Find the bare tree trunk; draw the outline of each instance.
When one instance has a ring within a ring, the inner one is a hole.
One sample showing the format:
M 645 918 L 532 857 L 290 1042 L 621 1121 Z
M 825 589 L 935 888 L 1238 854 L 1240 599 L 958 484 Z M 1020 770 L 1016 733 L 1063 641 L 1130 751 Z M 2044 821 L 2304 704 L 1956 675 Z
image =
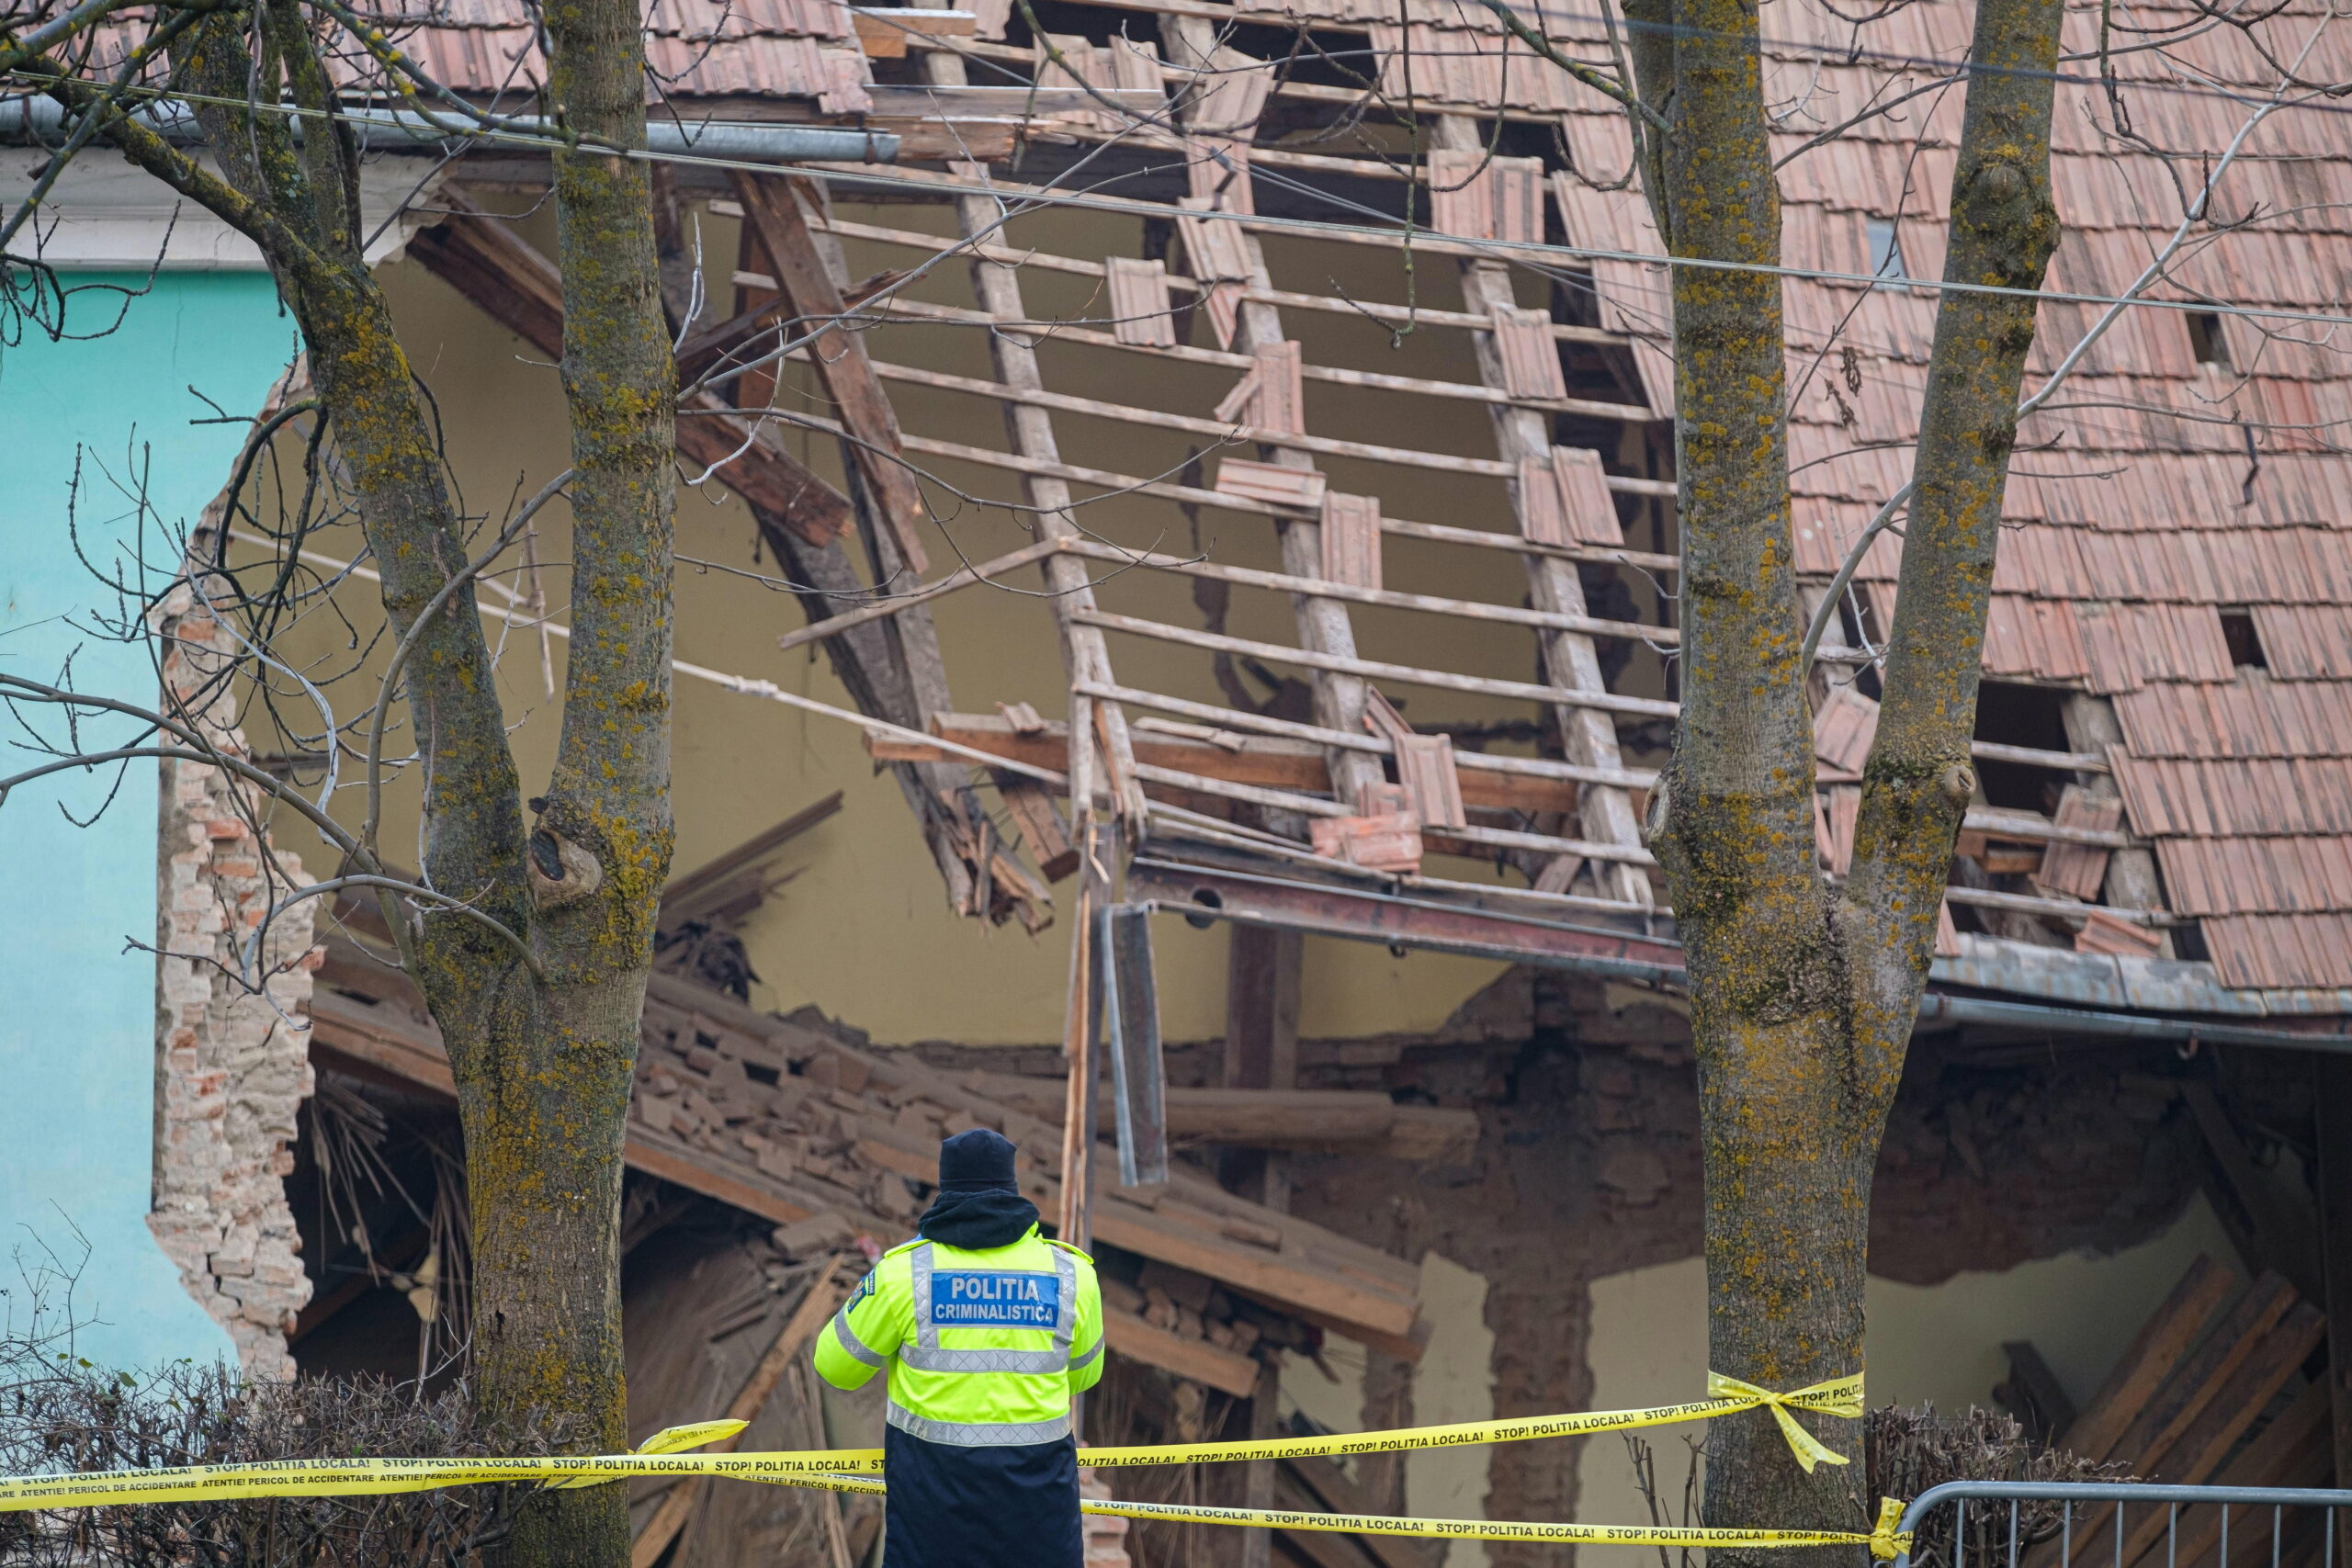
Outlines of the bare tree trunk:
M 655 913 L 670 861 L 669 751 L 674 368 L 661 302 L 649 184 L 641 164 L 593 151 L 557 156 L 557 197 L 565 303 L 564 384 L 572 423 L 573 628 L 559 761 L 526 836 L 514 763 L 479 618 L 453 582 L 468 567 L 467 536 L 451 502 L 433 428 L 360 244 L 356 154 L 347 135 L 322 120 L 298 144 L 278 118 L 215 107 L 201 111 L 226 179 L 213 177 L 133 124 L 109 130 L 127 154 L 235 224 L 262 246 L 303 330 L 323 409 L 351 479 L 393 632 L 414 645 L 400 675 L 424 767 L 425 871 L 430 882 L 518 936 L 528 956 L 485 922 L 433 909 L 412 922 L 404 944 L 452 1057 L 468 1149 L 474 1242 L 474 1337 L 479 1396 L 488 1411 L 573 1421 L 579 1447 L 607 1450 L 626 1445 L 626 1409 L 617 1290 L 622 1142 Z M 585 0 L 546 12 L 555 97 L 572 130 L 615 146 L 644 145 L 643 65 L 639 11 L 628 0 Z M 252 24 L 229 14 L 204 23 L 173 57 L 179 81 L 213 105 L 277 97 L 278 78 L 300 102 L 324 109 L 334 97 L 295 0 L 269 0 Z M 624 1493 L 617 1487 L 552 1492 L 522 1519 L 506 1552 L 517 1564 L 625 1564 L 629 1546 Z
M 1675 754 L 1654 801 L 1651 829 L 1688 949 L 1702 1097 L 1712 1369 L 1780 1390 L 1862 1371 L 1869 1181 L 1926 976 L 1953 839 L 1974 783 L 1968 754 L 1997 525 L 2034 302 L 2007 296 L 1946 294 L 1939 314 L 1878 743 L 1870 761 L 1849 892 L 1838 899 L 1816 870 L 1813 824 L 1814 761 L 1789 513 L 1781 278 L 1772 273 L 1679 266 L 1674 272 L 1679 498 L 1685 563 L 1683 707 Z M 1651 159 L 1653 204 L 1675 255 L 1773 268 L 1780 263 L 1780 213 L 1763 105 L 1754 11 L 1734 0 L 1668 0 L 1634 8 L 1641 97 L 1668 123 Z M 2060 6 L 2055 0 L 1980 0 L 1966 123 L 1952 196 L 1947 280 L 2037 288 L 2058 231 L 2048 193 L 2049 132 Z M 1800 1471 L 1767 1413 L 1718 1421 L 1710 1445 L 1705 1516 L 1710 1524 L 1846 1529 L 1868 1523 L 1852 1470 Z M 1853 1455 L 1860 1430 L 1806 1416 L 1835 1449 Z
M 620 1330 L 618 1221 L 625 1125 L 656 912 L 673 852 L 670 783 L 674 367 L 662 305 L 650 183 L 643 162 L 577 150 L 555 157 L 559 252 L 564 295 L 563 384 L 571 423 L 573 538 L 572 637 L 558 761 L 526 850 L 536 944 L 548 973 L 535 1007 L 509 1036 L 505 1010 L 483 996 L 474 1011 L 489 1027 L 451 1050 L 466 1117 L 476 1258 L 476 1356 L 481 1399 L 493 1410 L 572 1412 L 590 1423 L 580 1438 L 610 1452 L 627 1446 L 627 1410 Z M 640 14 L 635 0 L 568 0 L 546 7 L 553 98 L 574 130 L 624 147 L 644 146 L 645 84 Z M 627 1562 L 630 1541 L 622 1487 L 555 1492 L 521 1519 L 506 1561 L 533 1567 Z

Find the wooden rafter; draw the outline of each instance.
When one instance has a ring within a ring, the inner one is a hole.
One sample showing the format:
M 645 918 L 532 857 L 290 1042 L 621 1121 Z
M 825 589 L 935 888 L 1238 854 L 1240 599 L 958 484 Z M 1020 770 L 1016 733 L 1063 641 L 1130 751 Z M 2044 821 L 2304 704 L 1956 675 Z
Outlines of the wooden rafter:
M 841 286 L 820 254 L 796 192 L 787 179 L 738 170 L 732 175 L 738 199 L 765 251 L 801 331 L 814 333 L 809 351 L 822 382 L 854 439 L 852 453 L 905 564 L 920 572 L 929 561 L 922 540 L 924 501 L 910 471 L 901 460 L 898 421 L 869 359 L 862 333 L 851 328 Z
M 838 617 L 868 602 L 872 591 L 850 559 L 843 542 L 858 526 L 853 501 L 797 460 L 770 425 L 754 425 L 707 389 L 683 398 L 676 434 L 682 457 L 742 497 L 766 541 L 789 570 L 810 621 Z M 494 320 L 553 359 L 563 354 L 561 283 L 553 263 L 452 186 L 441 194 L 450 220 L 413 238 L 409 253 Z M 892 626 L 854 626 L 825 641 L 834 670 L 863 714 L 921 729 L 930 714 L 948 707 L 944 671 L 926 615 L 910 614 Z M 990 877 L 995 909 L 975 910 L 977 837 L 958 798 L 965 788 L 960 769 L 909 762 L 895 769 L 956 908 L 976 913 L 1015 912 L 1034 930 L 1047 919 L 1041 899 L 1026 897 L 1023 876 Z M 883 549 L 897 559 L 895 536 Z
M 563 309 L 560 276 L 553 263 L 452 186 L 437 198 L 452 216 L 412 239 L 408 253 L 491 317 L 552 359 L 561 357 Z M 798 461 L 768 430 L 754 434 L 732 417 L 703 415 L 676 422 L 680 452 L 699 468 L 720 464 L 713 477 L 814 546 L 822 547 L 849 534 L 855 522 L 846 497 Z M 686 400 L 688 408 L 717 409 L 717 400 L 702 397 Z

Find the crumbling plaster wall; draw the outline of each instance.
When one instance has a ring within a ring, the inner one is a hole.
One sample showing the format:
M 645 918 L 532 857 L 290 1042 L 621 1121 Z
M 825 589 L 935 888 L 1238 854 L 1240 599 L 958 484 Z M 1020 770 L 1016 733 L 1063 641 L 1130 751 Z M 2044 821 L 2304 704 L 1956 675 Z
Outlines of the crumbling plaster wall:
M 301 879 L 300 860 L 270 850 L 257 824 L 257 792 L 215 766 L 175 761 L 162 763 L 158 859 L 157 1063 L 153 1205 L 148 1222 L 190 1293 L 230 1335 L 248 1375 L 290 1379 L 296 1371 L 285 1337 L 311 1293 L 283 1179 L 292 1170 L 298 1109 L 313 1087 L 300 1013 L 311 992 L 313 902 L 280 912 L 247 969 L 246 947 L 278 890 Z M 209 684 L 236 651 L 235 638 L 185 581 L 154 611 L 166 688 L 228 755 L 250 756 L 231 694 Z M 257 992 L 240 975 L 261 979 Z
M 1596 1364 L 1652 1353 L 1646 1339 L 1595 1343 L 1594 1282 L 1687 1265 L 1701 1252 L 1702 1197 L 1696 1081 L 1686 1011 L 1679 998 L 1631 987 L 1518 968 L 1486 988 L 1434 1034 L 1301 1042 L 1301 1087 L 1367 1089 L 1479 1112 L 1483 1136 L 1468 1164 L 1419 1167 L 1363 1157 L 1294 1156 L 1292 1208 L 1305 1216 L 1414 1259 L 1436 1256 L 1483 1279 L 1487 1389 L 1433 1388 L 1428 1365 L 1400 1396 L 1375 1359 L 1345 1346 L 1331 1358 L 1363 1409 L 1340 1421 L 1343 1393 L 1302 1367 L 1284 1386 L 1328 1424 L 1358 1427 L 1596 1408 Z M 1871 1265 L 1879 1285 L 1951 1292 L 1956 1276 L 1996 1274 L 2031 1261 L 2150 1245 L 2182 1220 L 2202 1170 L 2195 1130 L 2144 1053 L 2076 1043 L 1999 1060 L 1953 1055 L 1931 1036 L 1916 1043 L 1890 1123 L 1873 1193 Z M 1625 1521 L 1581 1512 L 1582 1441 L 1504 1445 L 1487 1450 L 1486 1517 Z M 942 1063 L 1057 1076 L 1057 1051 L 925 1048 Z M 1219 1042 L 1170 1047 L 1172 1083 L 1219 1082 Z M 1557 1549 L 1492 1544 L 1483 1553 L 1494 1564 L 1556 1563 Z M 1704 1367 L 1677 1367 L 1674 1398 L 1691 1397 Z M 1678 1444 L 1659 1442 L 1661 1480 L 1679 1483 Z M 2115 1304 L 2120 1337 L 2138 1324 L 2128 1304 Z M 1456 1543 L 1456 1568 L 1481 1556 L 1472 1543 Z M 1621 1439 L 1610 1437 L 1604 1461 L 1623 1465 Z M 2147 1290 L 2149 1306 L 2172 1281 L 2167 1277 Z
M 1302 1157 L 1294 1166 L 1294 1208 L 1305 1215 L 1416 1256 L 1431 1249 L 1487 1277 L 1495 1416 L 1509 1416 L 1594 1407 L 1593 1281 L 1697 1258 L 1702 1224 L 1697 1092 L 1686 1012 L 1678 998 L 1628 987 L 1521 969 L 1497 982 L 1430 1040 L 1303 1043 L 1302 1083 L 1307 1087 L 1374 1089 L 1479 1111 L 1485 1132 L 1473 1165 L 1419 1169 L 1360 1159 Z M 2076 1045 L 2030 1062 L 1982 1063 L 1949 1055 L 1930 1038 L 1916 1044 L 1887 1134 L 1873 1195 L 1871 1269 L 1880 1280 L 1923 1287 L 2077 1251 L 2110 1252 L 2159 1235 L 2179 1217 L 2198 1181 L 2195 1134 L 2160 1081 L 2131 1071 L 2131 1055 Z M 1581 1442 L 1505 1445 L 1490 1451 L 1488 1517 L 1577 1518 Z M 1498 1565 L 1549 1561 L 1539 1550 L 1498 1544 L 1487 1554 Z M 1687 1388 L 1704 1369 L 1684 1369 Z

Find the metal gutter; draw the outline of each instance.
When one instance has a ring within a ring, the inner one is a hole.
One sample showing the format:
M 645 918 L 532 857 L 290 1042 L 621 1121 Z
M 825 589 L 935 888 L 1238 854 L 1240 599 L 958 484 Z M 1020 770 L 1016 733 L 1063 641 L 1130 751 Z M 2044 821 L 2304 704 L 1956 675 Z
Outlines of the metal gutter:
M 1689 989 L 1679 942 L 1670 939 L 1454 901 L 1406 896 L 1381 886 L 1353 886 L 1253 874 L 1234 868 L 1139 855 L 1130 863 L 1126 892 L 1128 899 L 1202 924 L 1219 919 L 1309 931 L 1332 937 L 1493 959 L 1640 983 L 1680 992 Z M 1917 1021 L 1922 1026 L 1941 1022 L 2075 1036 L 2352 1054 L 2352 1033 L 2303 1033 L 2274 1028 L 1929 992 L 1921 998 Z
M 1930 992 L 1921 998 L 1918 1016 L 1921 1024 L 1939 1021 L 1995 1027 L 2109 1037 L 2303 1050 L 2336 1054 L 2352 1053 L 2352 1033 L 2309 1034 L 2243 1025 L 2082 1010 L 2035 1003 L 2014 1002 Z
M 900 153 L 900 136 L 854 128 L 749 121 L 684 120 L 667 117 L 648 119 L 647 148 L 650 152 L 778 163 L 813 161 L 893 163 Z M 362 107 L 343 108 L 338 117 L 358 129 L 363 148 L 438 145 L 457 136 L 417 112 Z M 0 101 L 0 136 L 54 140 L 64 135 L 65 110 L 51 98 L 34 96 Z M 163 99 L 134 111 L 132 118 L 150 130 L 178 142 L 201 142 L 205 136 L 192 108 L 183 103 Z M 500 116 L 500 130 L 470 133 L 483 141 L 526 148 L 557 146 L 563 139 L 553 122 L 535 115 Z M 299 136 L 306 120 L 297 116 L 291 121 Z
M 2290 1017 L 2352 1017 L 2352 988 L 2232 989 L 2222 986 L 2211 963 L 2103 954 L 2041 947 L 1962 932 L 1957 953 L 1933 960 L 1930 979 L 1951 987 L 2030 997 L 2070 1006 L 2139 1012 L 2211 1014 L 2252 1023 Z

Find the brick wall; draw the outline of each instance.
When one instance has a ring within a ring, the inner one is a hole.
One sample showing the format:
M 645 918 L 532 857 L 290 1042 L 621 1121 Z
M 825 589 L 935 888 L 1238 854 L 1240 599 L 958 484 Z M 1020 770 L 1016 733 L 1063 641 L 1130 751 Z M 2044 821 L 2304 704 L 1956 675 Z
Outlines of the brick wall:
M 275 885 L 282 888 L 302 880 L 299 860 L 267 846 L 262 793 L 211 765 L 164 761 L 159 821 L 158 1053 L 153 1203 L 149 1224 L 191 1293 L 231 1335 L 248 1375 L 288 1379 L 296 1371 L 284 1337 L 311 1293 L 282 1179 L 292 1169 L 299 1106 L 313 1087 L 300 1015 L 311 991 L 313 903 L 306 901 L 279 915 L 258 955 L 259 991 L 240 980 L 249 938 L 265 918 Z M 250 756 L 231 693 L 209 686 L 237 651 L 233 637 L 184 581 L 152 613 L 166 691 L 228 755 Z

